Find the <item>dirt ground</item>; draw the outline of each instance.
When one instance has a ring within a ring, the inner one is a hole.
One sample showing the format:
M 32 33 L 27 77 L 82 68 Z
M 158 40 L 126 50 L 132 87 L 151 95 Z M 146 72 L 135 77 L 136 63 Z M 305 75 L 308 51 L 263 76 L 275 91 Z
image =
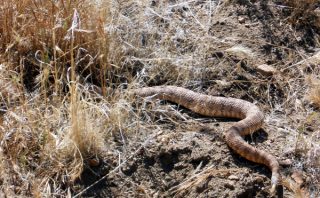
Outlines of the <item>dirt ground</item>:
M 36 176 L 50 175 L 44 191 L 53 196 L 66 195 L 80 197 L 233 197 L 241 198 L 254 197 L 320 197 L 320 105 L 315 102 L 320 70 L 320 4 L 296 1 L 274 0 L 146 0 L 136 1 L 118 0 L 112 2 L 110 23 L 104 28 L 110 37 L 110 54 L 119 57 L 120 62 L 110 61 L 113 69 L 106 83 L 108 97 L 101 99 L 101 95 L 94 93 L 97 98 L 81 101 L 81 105 L 89 107 L 79 118 L 91 113 L 100 106 L 99 112 L 87 120 L 92 130 L 84 134 L 94 133 L 97 128 L 102 131 L 101 136 L 93 138 L 88 147 L 95 149 L 103 141 L 103 151 L 98 155 L 83 159 L 84 163 L 75 172 L 84 167 L 81 177 L 76 180 L 76 184 L 70 184 L 61 172 L 69 173 L 71 160 L 58 161 L 49 150 L 65 143 L 59 137 L 67 137 L 66 132 L 70 127 L 67 102 L 56 108 L 48 108 L 49 99 L 39 107 L 34 106 L 13 108 L 0 116 L 0 130 L 10 132 L 7 138 L 3 134 L 0 153 L 9 162 L 11 147 L 21 147 L 23 158 L 16 160 L 18 164 L 2 163 L 9 171 L 3 170 L 8 176 L 0 177 L 0 184 L 22 186 L 12 192 L 36 196 L 36 186 L 44 183 L 36 181 Z M 139 98 L 133 99 L 128 93 L 129 89 L 157 85 L 171 85 L 180 86 L 209 95 L 239 98 L 256 104 L 265 114 L 265 123 L 262 129 L 245 138 L 248 143 L 275 156 L 281 164 L 282 186 L 278 187 L 276 195 L 270 195 L 271 173 L 267 167 L 249 161 L 234 153 L 224 142 L 223 133 L 237 121 L 233 119 L 204 117 L 171 102 Z M 25 86 L 29 93 L 25 96 L 30 103 L 39 99 L 32 89 L 35 75 L 30 68 L 31 73 L 24 74 Z M 34 183 L 26 181 L 28 177 L 21 176 L 24 169 L 36 172 L 29 178 L 35 178 Z M 29 148 L 24 142 L 28 138 L 33 141 L 34 146 L 39 142 L 40 147 Z M 59 171 L 51 170 L 40 172 L 35 171 L 40 167 L 44 170 L 51 166 L 58 167 Z M 17 116 L 28 108 L 32 110 L 29 117 Z M 49 123 L 41 122 L 41 118 L 36 116 L 45 111 L 43 119 L 56 120 Z M 24 134 L 15 136 L 21 128 L 31 134 L 26 139 Z M 40 141 L 49 142 L 56 138 L 56 145 L 49 147 Z M 32 130 L 28 123 L 39 123 L 40 129 Z M 265 71 L 266 67 L 273 67 L 272 73 Z M 98 85 L 93 76 L 90 85 L 94 84 Z M 39 155 L 38 150 L 43 151 L 44 155 Z M 76 153 L 69 158 L 77 158 Z M 61 190 L 54 193 L 53 188 Z M 66 145 L 74 145 L 68 141 Z
M 306 97 L 311 87 L 305 77 L 309 75 L 319 75 L 320 70 L 319 65 L 305 64 L 295 64 L 307 57 L 311 57 L 319 48 L 319 27 L 315 23 L 316 18 L 308 18 L 293 11 L 291 7 L 280 1 L 146 1 L 142 3 L 119 3 L 118 8 L 122 18 L 117 31 L 127 45 L 126 54 L 130 62 L 134 66 L 133 73 L 138 75 L 145 86 L 164 85 L 179 85 L 207 94 L 240 98 L 257 104 L 266 114 L 265 126 L 246 140 L 259 149 L 273 153 L 282 164 L 281 174 L 289 181 L 299 186 L 294 190 L 287 185 L 278 189 L 276 197 L 319 197 L 319 132 L 319 110 L 309 102 Z M 107 174 L 103 180 L 85 192 L 83 196 L 112 197 L 268 197 L 273 197 L 269 194 L 271 174 L 267 167 L 250 162 L 235 154 L 225 143 L 222 138 L 223 132 L 237 120 L 211 118 L 199 116 L 175 104 L 159 101 L 140 101 L 136 108 L 142 110 L 138 113 L 141 124 L 136 125 L 136 133 L 114 138 L 110 144 L 111 151 L 99 167 L 86 170 L 79 185 L 92 183 Z M 263 64 L 269 64 L 278 71 L 271 75 L 262 74 L 256 67 Z M 130 23 L 130 27 L 140 31 L 132 31 L 125 29 L 126 23 Z

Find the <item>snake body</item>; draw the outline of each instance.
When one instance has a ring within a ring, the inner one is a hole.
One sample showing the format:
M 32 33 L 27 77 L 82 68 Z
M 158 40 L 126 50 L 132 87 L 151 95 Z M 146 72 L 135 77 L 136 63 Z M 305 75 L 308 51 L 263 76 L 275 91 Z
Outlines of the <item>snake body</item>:
M 272 184 L 271 191 L 273 193 L 280 179 L 279 168 L 279 164 L 274 156 L 264 151 L 255 148 L 246 142 L 242 137 L 251 133 L 261 128 L 264 120 L 264 115 L 257 106 L 249 102 L 239 99 L 234 98 L 218 97 L 197 93 L 181 87 L 171 86 L 158 86 L 154 87 L 151 87 L 135 89 L 130 92 L 137 96 L 144 97 L 150 96 L 157 99 L 166 100 L 176 103 L 185 107 L 196 113 L 207 116 L 236 118 L 241 120 L 233 124 L 224 134 L 224 138 L 229 147 L 244 158 L 254 162 L 266 165 L 272 171 L 271 184 Z M 11 86 L 0 79 L 1 85 L 0 95 L 1 97 L 0 104 L 8 100 L 16 100 L 18 97 L 18 88 L 14 86 Z
M 279 168 L 279 164 L 276 158 L 272 155 L 256 148 L 247 143 L 242 137 L 260 129 L 264 121 L 264 115 L 257 106 L 247 101 L 234 98 L 218 97 L 197 93 L 181 87 L 169 86 L 157 86 L 155 87 L 149 87 L 137 89 L 133 91 L 134 94 L 141 97 L 146 97 L 151 96 L 156 99 L 167 100 L 176 103 L 185 107 L 196 113 L 206 116 L 236 118 L 241 120 L 233 124 L 224 134 L 224 138 L 228 146 L 237 153 L 248 160 L 265 165 L 272 171 L 271 184 L 271 191 L 273 194 L 280 179 Z

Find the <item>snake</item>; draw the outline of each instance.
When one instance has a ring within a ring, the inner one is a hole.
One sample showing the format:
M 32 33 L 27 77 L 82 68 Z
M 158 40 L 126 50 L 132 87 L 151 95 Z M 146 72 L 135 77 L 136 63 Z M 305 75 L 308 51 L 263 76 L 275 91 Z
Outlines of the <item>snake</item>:
M 239 119 L 239 121 L 234 123 L 231 127 L 224 132 L 224 139 L 227 145 L 236 153 L 248 160 L 257 163 L 267 166 L 271 171 L 271 185 L 270 192 L 274 194 L 276 187 L 279 183 L 281 178 L 279 171 L 279 164 L 276 158 L 271 154 L 265 151 L 256 148 L 246 142 L 242 137 L 252 133 L 261 128 L 264 122 L 264 113 L 253 103 L 240 99 L 228 97 L 223 97 L 201 94 L 182 87 L 172 86 L 155 86 L 153 87 L 148 87 L 133 89 L 131 93 L 140 97 L 151 97 L 154 99 L 166 100 L 180 105 L 200 115 L 213 117 L 234 118 Z
M 254 104 L 244 100 L 235 98 L 214 96 L 198 93 L 182 87 L 172 86 L 156 86 L 152 87 L 147 87 L 134 89 L 130 89 L 130 93 L 140 97 L 151 97 L 154 99 L 167 100 L 178 104 L 192 111 L 201 115 L 215 117 L 235 118 L 241 121 L 236 122 L 228 129 L 224 133 L 224 139 L 227 145 L 235 152 L 246 159 L 253 162 L 265 165 L 271 170 L 271 187 L 270 192 L 273 194 L 281 179 L 279 171 L 279 164 L 277 160 L 274 156 L 267 152 L 256 148 L 246 142 L 242 137 L 252 133 L 261 128 L 264 122 L 264 113 Z M 18 89 L 3 82 L 2 83 L 0 78 L 0 87 L 2 87 L 0 93 L 2 100 L 8 98 L 18 98 Z

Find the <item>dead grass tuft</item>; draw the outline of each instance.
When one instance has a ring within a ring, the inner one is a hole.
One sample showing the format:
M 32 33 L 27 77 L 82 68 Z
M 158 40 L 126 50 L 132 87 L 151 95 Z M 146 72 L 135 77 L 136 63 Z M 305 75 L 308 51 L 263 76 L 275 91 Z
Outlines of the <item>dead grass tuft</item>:
M 316 0 L 302 0 L 304 1 L 298 0 L 285 0 L 285 4 L 289 6 L 292 10 L 291 15 L 289 20 L 292 24 L 299 25 L 308 25 L 306 24 L 312 25 L 319 28 L 320 26 L 320 18 L 318 5 L 318 1 Z
M 234 173 L 237 173 L 241 171 L 245 171 L 247 170 L 235 169 L 217 169 L 213 167 L 208 167 L 208 168 L 198 173 L 196 173 L 182 182 L 178 185 L 171 189 L 169 191 L 176 196 L 180 197 L 187 196 L 189 192 L 192 188 L 197 188 L 197 187 L 202 185 L 205 183 L 209 182 L 209 180 L 213 177 L 226 177 Z
M 113 126 L 106 124 L 106 120 L 113 119 L 106 101 L 95 93 L 96 98 L 88 97 L 91 93 L 85 84 L 87 80 L 82 80 L 91 75 L 88 81 L 99 84 L 102 88 L 106 88 L 107 71 L 111 70 L 109 55 L 109 35 L 105 33 L 105 26 L 110 19 L 109 14 L 110 8 L 109 1 L 101 1 L 97 2 L 84 0 L 74 1 L 37 1 L 29 0 L 15 1 L 3 0 L 0 7 L 0 78 L 1 109 L 0 136 L 1 177 L 0 181 L 4 195 L 11 197 L 20 196 L 66 196 L 69 192 L 72 185 L 81 176 L 87 159 L 93 156 L 102 157 L 105 150 L 105 139 Z M 115 59 L 117 54 L 113 52 Z M 76 83 L 81 80 L 82 84 Z
M 106 77 L 106 73 L 96 72 L 100 69 L 106 71 L 110 68 L 109 59 L 109 35 L 105 34 L 104 28 L 110 17 L 108 16 L 110 6 L 108 1 L 100 1 L 100 3 L 86 0 L 68 1 L 40 1 L 26 0 L 18 1 L 4 0 L 0 8 L 1 12 L 0 26 L 0 52 L 4 54 L 3 59 L 14 63 L 10 69 L 14 71 L 22 71 L 24 77 L 23 82 L 32 90 L 35 84 L 48 89 L 51 85 L 57 94 L 61 93 L 63 86 L 66 86 L 68 68 L 71 64 L 70 56 L 73 52 L 74 59 L 77 66 L 76 70 L 81 72 L 86 77 L 90 72 L 95 74 L 90 77 L 105 87 L 105 82 L 100 80 Z M 39 75 L 38 82 L 35 82 L 34 75 Z M 23 67 L 18 67 L 21 63 Z M 73 43 L 71 48 L 71 42 Z
M 89 159 L 96 156 L 101 158 L 107 150 L 105 140 L 114 131 L 123 130 L 125 123 L 118 117 L 125 118 L 125 116 L 118 114 L 125 110 L 125 107 L 116 109 L 112 114 L 107 102 L 101 98 L 102 102 L 99 103 L 92 101 L 92 98 L 79 97 L 77 103 L 77 131 L 74 131 L 73 124 L 73 120 L 70 109 L 70 102 L 63 100 L 54 104 L 50 100 L 46 105 L 39 96 L 35 96 L 31 102 L 17 108 L 8 110 L 5 115 L 1 128 L 1 146 L 2 150 L 1 154 L 3 166 L 7 166 L 2 171 L 11 170 L 4 177 L 2 181 L 3 185 L 11 186 L 11 181 L 15 180 L 15 187 L 13 191 L 18 194 L 30 195 L 36 192 L 42 195 L 49 195 L 53 193 L 62 195 L 66 192 L 65 185 L 69 186 L 73 183 L 80 177 L 84 167 L 84 163 Z M 27 185 L 32 188 L 33 192 L 27 191 Z

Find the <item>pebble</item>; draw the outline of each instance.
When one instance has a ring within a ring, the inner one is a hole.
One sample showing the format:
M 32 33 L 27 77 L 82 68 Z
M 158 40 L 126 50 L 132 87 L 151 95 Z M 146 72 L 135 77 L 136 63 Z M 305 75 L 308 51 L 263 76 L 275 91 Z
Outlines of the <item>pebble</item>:
M 269 76 L 273 75 L 273 74 L 277 73 L 277 70 L 273 67 L 269 65 L 265 64 L 261 64 L 263 65 L 256 66 L 258 67 L 256 68 L 258 72 L 262 74 L 262 75 Z

